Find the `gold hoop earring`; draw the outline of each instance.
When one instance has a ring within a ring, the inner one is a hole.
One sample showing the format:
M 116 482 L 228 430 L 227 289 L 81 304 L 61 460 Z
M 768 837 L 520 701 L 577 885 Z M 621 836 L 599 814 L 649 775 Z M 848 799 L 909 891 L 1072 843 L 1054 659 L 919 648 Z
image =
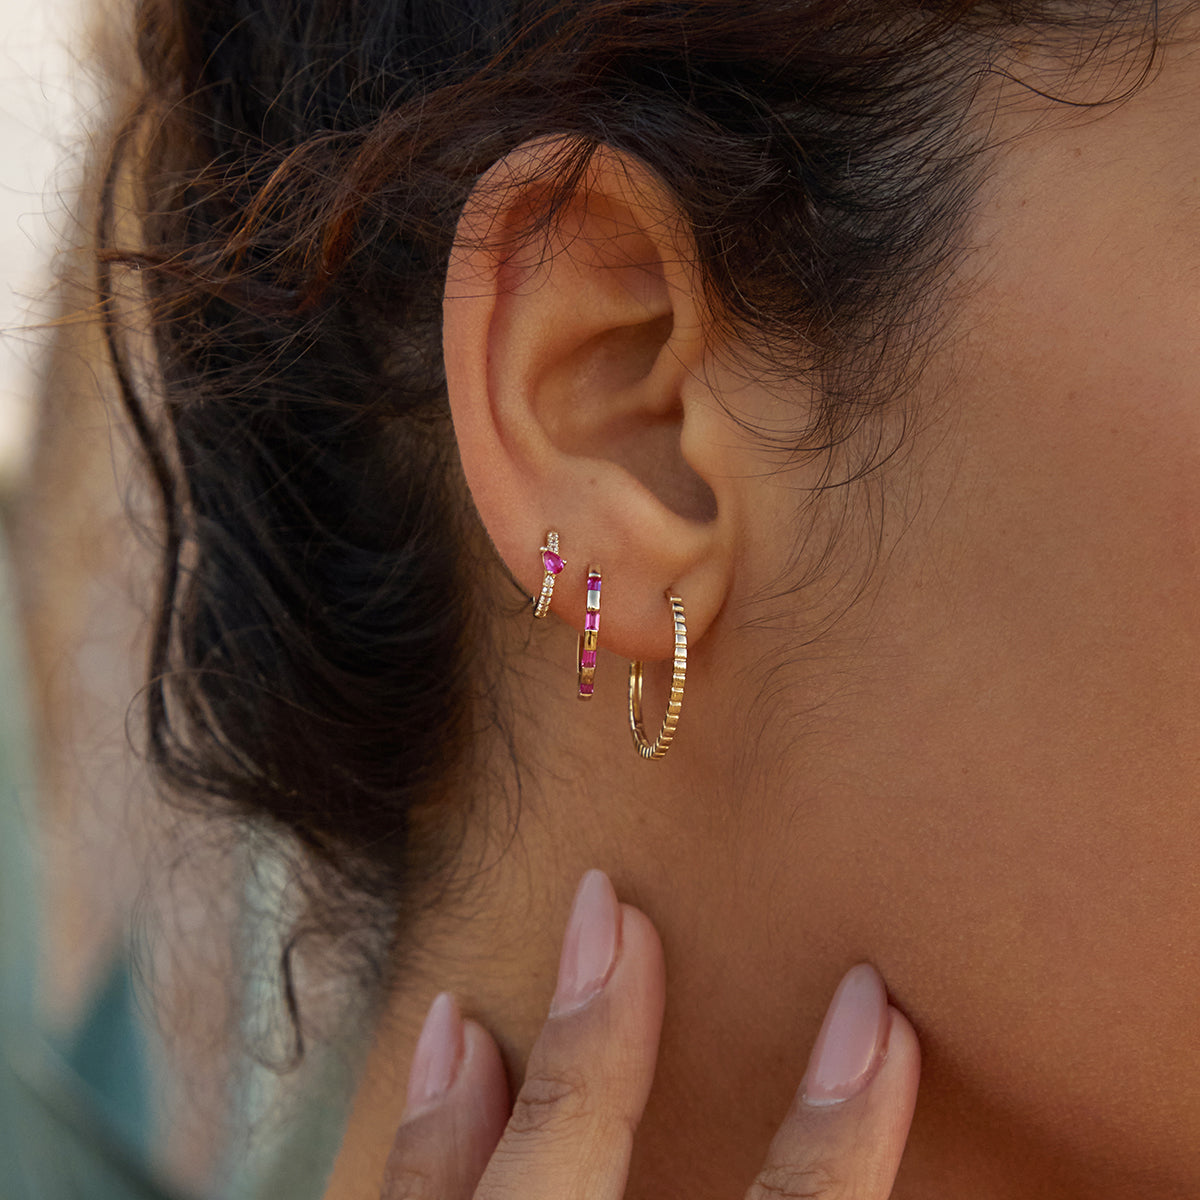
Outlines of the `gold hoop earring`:
M 629 677 L 629 718 L 635 746 L 640 756 L 648 760 L 662 759 L 670 747 L 680 716 L 687 668 L 687 628 L 683 602 L 680 598 L 668 593 L 667 597 L 671 606 L 674 624 L 674 653 L 672 681 L 666 714 L 659 732 L 653 742 L 648 742 L 642 724 L 642 697 L 643 663 L 639 661 L 631 662 Z

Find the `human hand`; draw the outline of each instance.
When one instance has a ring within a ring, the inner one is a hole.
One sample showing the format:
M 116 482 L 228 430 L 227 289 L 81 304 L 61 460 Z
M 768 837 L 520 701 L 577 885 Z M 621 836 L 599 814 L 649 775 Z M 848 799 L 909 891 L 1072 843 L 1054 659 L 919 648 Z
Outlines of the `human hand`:
M 618 902 L 606 876 L 595 870 L 584 876 L 569 920 L 552 1009 L 530 1056 L 526 1077 L 511 1111 L 505 1072 L 495 1042 L 480 1025 L 462 1020 L 451 996 L 438 996 L 430 1010 L 411 1068 L 407 1108 L 389 1157 L 381 1200 L 619 1200 L 624 1194 L 634 1135 L 653 1080 L 664 999 L 664 971 L 660 940 L 646 915 Z M 919 1074 L 919 1047 L 910 1023 L 887 1003 L 883 982 L 872 967 L 861 964 L 847 973 L 835 993 L 795 1100 L 745 1200 L 885 1200 L 890 1194 L 911 1121 Z

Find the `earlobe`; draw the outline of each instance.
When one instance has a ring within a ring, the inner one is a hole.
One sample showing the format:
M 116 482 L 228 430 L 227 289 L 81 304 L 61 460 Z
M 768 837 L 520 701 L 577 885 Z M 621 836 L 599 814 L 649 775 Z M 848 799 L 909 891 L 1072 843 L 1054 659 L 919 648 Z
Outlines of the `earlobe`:
M 656 181 L 634 160 L 603 147 L 596 150 L 570 197 L 556 196 L 553 221 L 534 221 L 547 196 L 545 163 L 564 152 L 560 143 L 541 142 L 516 150 L 479 182 L 460 219 L 444 297 L 444 349 L 451 410 L 466 480 L 487 531 L 513 576 L 534 596 L 544 582 L 540 548 L 550 527 L 560 532 L 565 569 L 556 581 L 551 611 L 582 630 L 588 562 L 604 563 L 605 647 L 632 660 L 670 658 L 674 637 L 668 589 L 686 598 L 693 640 L 699 640 L 724 603 L 732 576 L 732 518 L 721 506 L 726 477 L 710 429 L 724 412 L 704 386 L 705 328 L 690 242 L 678 213 Z

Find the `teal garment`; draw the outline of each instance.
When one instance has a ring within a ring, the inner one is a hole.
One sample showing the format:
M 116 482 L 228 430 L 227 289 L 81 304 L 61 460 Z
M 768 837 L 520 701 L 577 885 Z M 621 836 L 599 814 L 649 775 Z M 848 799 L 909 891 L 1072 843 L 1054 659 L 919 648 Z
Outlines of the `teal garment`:
M 288 1105 L 282 1125 L 276 1124 L 273 1133 L 267 1133 L 280 1081 L 264 1068 L 257 1068 L 247 1079 L 242 1097 L 247 1129 L 252 1130 L 246 1153 L 233 1152 L 228 1183 L 219 1190 L 223 1200 L 320 1200 L 340 1144 L 348 1112 L 357 1055 L 322 1046 L 310 1051 L 304 1068 L 307 1088 L 299 1103 Z
M 235 1106 L 247 1135 L 230 1144 L 226 1183 L 220 1189 L 221 1200 L 320 1200 L 341 1141 L 360 1064 L 367 1042 L 364 1029 L 353 1018 L 346 1020 L 338 1038 L 309 1045 L 298 1078 L 279 1074 L 257 1063 L 249 1061 L 240 1075 Z M 289 869 L 264 846 L 259 846 L 245 881 L 241 945 L 243 960 L 242 1027 L 248 1046 L 264 1045 L 264 1031 L 271 1030 L 287 1039 L 288 1019 L 281 1007 L 282 979 L 273 966 L 278 962 L 280 927 L 272 915 L 284 908 Z
M 0 534 L 0 801 L 0 1200 L 188 1200 L 154 1173 L 148 1161 L 155 1132 L 152 1119 L 153 1084 L 129 958 L 116 958 L 79 1026 L 65 1042 L 51 1041 L 40 1027 L 36 1006 L 37 948 L 35 798 L 15 609 L 3 539 Z M 361 1034 L 338 1045 L 313 1047 L 304 1067 L 304 1095 L 291 1098 L 291 1081 L 253 1063 L 244 1063 L 235 1086 L 233 1127 L 245 1133 L 230 1138 L 213 1200 L 319 1200 L 339 1144 L 349 1107 Z M 271 953 L 263 900 L 254 882 L 271 872 L 260 863 L 248 886 L 242 926 L 248 979 L 254 978 L 254 958 Z M 248 1031 L 268 1008 L 269 996 L 248 986 L 243 998 Z
M 34 838 L 35 800 L 15 607 L 4 544 L 0 540 L 0 679 L 4 690 L 0 714 L 0 1195 L 5 1200 L 181 1200 L 147 1166 L 149 1096 L 142 1041 L 127 963 L 117 961 L 80 1028 L 67 1045 L 54 1046 L 39 1027 L 36 1008 L 37 926 Z

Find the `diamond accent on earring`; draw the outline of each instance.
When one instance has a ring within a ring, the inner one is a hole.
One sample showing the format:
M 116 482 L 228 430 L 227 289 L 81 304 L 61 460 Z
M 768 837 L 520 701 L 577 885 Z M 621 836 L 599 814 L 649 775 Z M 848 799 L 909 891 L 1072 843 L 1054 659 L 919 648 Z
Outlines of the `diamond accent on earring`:
M 544 618 L 549 611 L 557 576 L 564 570 L 565 564 L 559 553 L 559 534 L 555 531 L 549 531 L 544 545 L 539 548 L 544 574 L 540 595 L 534 598 L 534 618 Z

